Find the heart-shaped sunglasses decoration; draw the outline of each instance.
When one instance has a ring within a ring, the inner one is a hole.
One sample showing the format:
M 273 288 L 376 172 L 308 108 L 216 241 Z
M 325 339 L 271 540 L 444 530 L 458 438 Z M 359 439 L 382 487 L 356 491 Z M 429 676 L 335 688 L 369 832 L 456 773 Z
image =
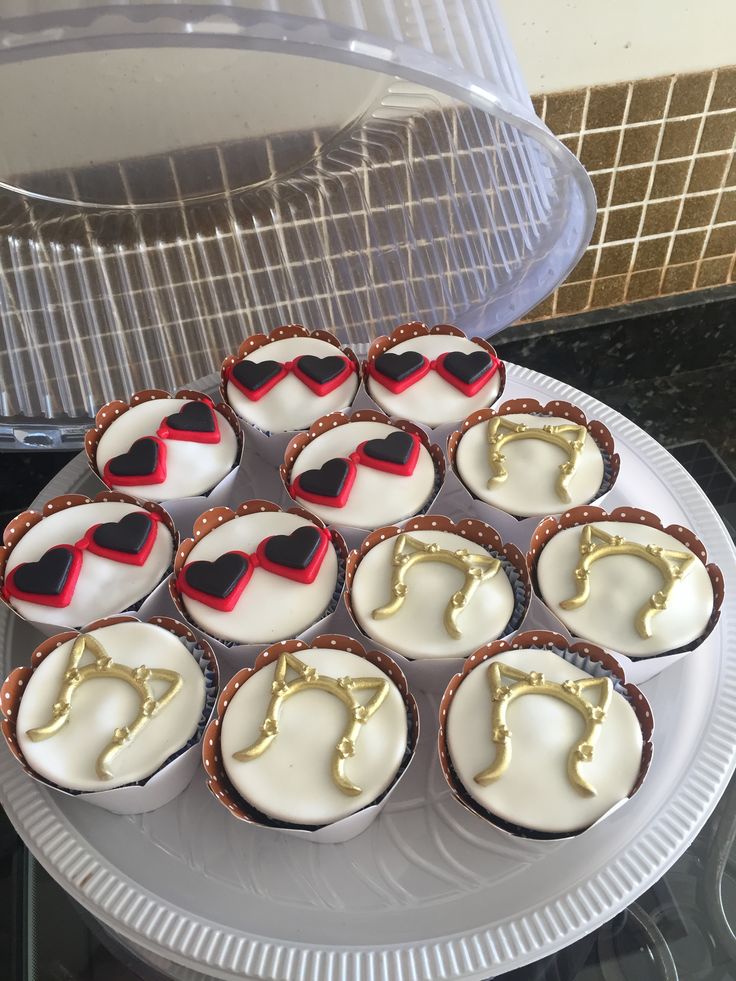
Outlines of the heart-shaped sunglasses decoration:
M 416 351 L 405 351 L 400 353 L 384 352 L 368 364 L 367 369 L 369 375 L 394 394 L 399 394 L 413 386 L 432 370 L 467 397 L 473 397 L 486 385 L 499 369 L 500 360 L 489 352 L 479 350 L 470 353 L 458 352 L 445 352 L 433 361 Z
M 251 401 L 257 401 L 262 398 L 290 373 L 296 377 L 319 397 L 324 397 L 342 385 L 356 369 L 356 365 L 347 357 L 339 355 L 321 357 L 310 355 L 304 355 L 285 363 L 269 360 L 257 362 L 246 359 L 231 366 L 227 377 L 243 395 Z
M 18 564 L 7 574 L 3 587 L 4 597 L 51 607 L 64 608 L 70 604 L 81 570 L 85 551 L 120 563 L 139 566 L 144 565 L 150 555 L 156 540 L 156 525 L 161 519 L 158 514 L 142 511 L 128 513 L 118 521 L 98 524 L 90 528 L 76 544 L 61 544 L 48 549 L 37 561 Z
M 199 560 L 186 565 L 178 573 L 177 586 L 181 594 L 222 612 L 230 612 L 235 606 L 257 568 L 302 584 L 311 584 L 316 578 L 327 553 L 331 538 L 328 531 L 312 526 L 303 526 L 288 535 L 270 536 L 260 543 L 253 554 L 235 550 L 225 553 L 212 561 Z
M 362 465 L 398 476 L 410 476 L 415 470 L 420 454 L 420 439 L 414 434 L 397 430 L 386 437 L 372 439 L 361 443 L 349 457 L 332 458 L 317 469 L 304 471 L 293 480 L 290 489 L 291 496 L 329 507 L 341 508 L 346 505 L 356 478 L 357 466 Z
M 156 435 L 141 437 L 134 442 L 128 451 L 110 459 L 103 468 L 103 481 L 114 486 L 143 486 L 164 483 L 167 475 L 167 457 L 166 440 L 184 441 L 208 444 L 220 443 L 221 435 L 214 407 L 209 400 L 186 402 L 178 412 L 165 417 L 159 426 Z

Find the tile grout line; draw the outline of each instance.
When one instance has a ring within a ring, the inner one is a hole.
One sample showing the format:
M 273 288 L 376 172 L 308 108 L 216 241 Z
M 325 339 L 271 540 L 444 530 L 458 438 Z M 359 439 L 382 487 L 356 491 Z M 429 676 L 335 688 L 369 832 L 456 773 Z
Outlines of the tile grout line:
M 709 107 L 714 91 L 718 72 L 714 70 L 711 74 L 703 111 L 696 135 L 691 156 L 689 162 L 684 186 L 686 190 L 691 180 L 695 162 L 698 157 L 698 150 L 701 142 Z M 667 251 L 664 257 L 658 292 L 662 296 L 666 275 L 683 211 L 687 193 L 683 193 L 674 222 L 674 226 Z M 695 273 L 692 281 L 695 282 Z
M 651 198 L 651 192 L 653 187 L 659 155 L 664 137 L 668 111 L 671 103 L 677 76 L 671 77 L 662 114 L 662 118 L 648 180 L 642 203 L 642 210 L 636 235 L 633 240 L 632 251 L 624 285 L 624 299 L 627 299 L 640 243 L 646 218 L 647 207 Z
M 706 234 L 697 263 L 695 274 L 694 284 L 697 283 L 702 264 L 706 257 L 706 253 L 714 228 L 720 227 L 716 222 L 716 217 L 725 193 L 727 189 L 726 184 L 726 175 L 724 170 L 724 175 L 720 187 L 717 192 L 716 197 L 711 214 L 711 220 L 706 229 Z M 729 155 L 733 158 L 736 145 L 736 134 L 732 141 Z
M 602 221 L 599 240 L 596 244 L 596 252 L 588 296 L 584 310 L 591 309 L 593 302 L 593 297 L 596 279 L 601 260 L 603 243 L 605 242 L 605 238 L 615 182 L 615 173 L 621 156 L 626 130 L 626 124 L 633 95 L 634 83 L 628 83 L 626 101 L 624 106 L 615 155 L 613 169 L 614 174 L 611 179 L 606 198 L 606 203 L 602 211 Z

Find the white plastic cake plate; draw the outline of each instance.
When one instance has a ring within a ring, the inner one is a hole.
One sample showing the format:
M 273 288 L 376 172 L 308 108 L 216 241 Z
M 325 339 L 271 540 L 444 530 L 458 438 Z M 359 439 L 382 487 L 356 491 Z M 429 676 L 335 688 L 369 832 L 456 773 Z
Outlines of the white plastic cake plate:
M 505 396 L 569 399 L 612 429 L 622 458 L 621 477 L 606 505 L 634 504 L 657 512 L 665 523 L 683 523 L 696 532 L 724 573 L 727 594 L 719 627 L 698 651 L 643 686 L 656 718 L 654 762 L 643 788 L 630 803 L 581 836 L 559 844 L 515 839 L 487 826 L 450 797 L 435 756 L 436 698 L 418 692 L 423 725 L 422 744 L 412 767 L 378 820 L 359 838 L 341 845 L 317 845 L 234 821 L 197 778 L 177 800 L 153 813 L 135 817 L 116 816 L 45 789 L 24 775 L 3 744 L 0 754 L 0 801 L 32 853 L 71 895 L 129 943 L 145 950 L 151 963 L 175 962 L 177 976 L 309 981 L 421 981 L 488 978 L 556 951 L 610 919 L 655 882 L 688 846 L 711 813 L 736 763 L 736 557 L 731 540 L 710 503 L 682 467 L 656 442 L 617 412 L 557 381 L 511 365 Z M 0 612 L 0 641 L 7 669 L 29 657 L 37 637 L 6 611 Z M 38 499 L 97 487 L 81 455 L 64 469 Z

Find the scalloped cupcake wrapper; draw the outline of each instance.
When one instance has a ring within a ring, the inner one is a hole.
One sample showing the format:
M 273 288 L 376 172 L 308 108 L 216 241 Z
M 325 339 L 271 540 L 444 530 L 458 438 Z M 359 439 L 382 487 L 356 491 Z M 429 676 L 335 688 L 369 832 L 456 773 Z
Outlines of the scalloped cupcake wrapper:
M 132 393 L 129 402 L 114 400 L 102 406 L 97 413 L 94 426 L 85 433 L 85 450 L 91 471 L 105 485 L 105 481 L 96 466 L 96 451 L 101 436 L 115 421 L 118 417 L 136 405 L 146 401 L 176 398 L 186 398 L 198 401 L 207 401 L 227 420 L 237 438 L 238 450 L 233 467 L 210 490 L 203 494 L 180 498 L 172 498 L 162 502 L 162 506 L 171 514 L 178 529 L 183 533 L 188 533 L 191 522 L 202 502 L 227 503 L 235 489 L 237 475 L 242 468 L 245 455 L 246 443 L 240 422 L 230 406 L 225 402 L 215 404 L 211 398 L 204 393 L 186 389 L 179 390 L 173 394 L 162 389 L 150 389 Z
M 367 365 L 381 354 L 414 337 L 434 335 L 458 337 L 466 340 L 468 339 L 498 359 L 498 354 L 487 339 L 476 336 L 470 338 L 461 330 L 454 325 L 440 324 L 430 327 L 420 322 L 408 322 L 397 326 L 389 335 L 383 335 L 375 339 L 371 344 L 361 367 L 361 383 L 354 401 L 355 407 L 366 408 L 375 407 L 378 411 L 386 412 L 370 393 L 367 386 Z M 459 419 L 432 427 L 419 423 L 415 423 L 427 432 L 431 439 L 443 443 L 457 426 Z M 491 404 L 495 404 L 502 397 L 506 384 L 506 369 L 504 361 L 499 358 L 499 370 L 500 384 L 498 393 Z
M 9 522 L 3 533 L 3 544 L 0 548 L 0 601 L 18 618 L 31 624 L 42 633 L 51 635 L 74 628 L 64 624 L 53 624 L 25 618 L 8 602 L 1 588 L 7 561 L 13 550 L 28 532 L 47 516 L 85 504 L 110 502 L 131 504 L 158 515 L 172 535 L 173 548 L 171 561 L 155 586 L 137 601 L 123 610 L 108 615 L 136 614 L 144 604 L 161 586 L 171 574 L 180 541 L 180 535 L 170 514 L 161 504 L 139 500 L 122 492 L 105 489 L 92 498 L 81 494 L 60 495 L 44 503 L 40 511 L 23 511 Z M 121 575 L 126 570 L 122 566 Z
M 358 409 L 351 412 L 339 412 L 331 413 L 316 420 L 308 432 L 301 433 L 291 439 L 287 447 L 279 470 L 284 492 L 289 500 L 304 508 L 309 507 L 293 499 L 289 492 L 293 466 L 304 447 L 334 426 L 364 421 L 385 423 L 417 436 L 430 454 L 435 468 L 435 480 L 424 506 L 415 514 L 399 520 L 406 521 L 429 512 L 434 504 L 445 480 L 446 468 L 444 453 L 438 444 L 430 442 L 430 436 L 424 429 L 409 420 L 392 418 L 386 415 L 382 410 Z M 335 521 L 330 523 L 330 527 L 337 529 L 350 548 L 357 548 L 372 529 L 366 528 L 358 528 Z
M 704 644 L 717 625 L 724 596 L 724 585 L 722 572 L 718 566 L 707 561 L 707 552 L 704 546 L 692 531 L 681 525 L 664 526 L 660 518 L 651 512 L 628 506 L 618 507 L 609 512 L 594 504 L 575 507 L 558 517 L 548 517 L 539 522 L 531 538 L 527 559 L 531 582 L 535 597 L 552 619 L 570 636 L 574 636 L 543 599 L 536 576 L 536 567 L 539 556 L 548 542 L 557 532 L 566 528 L 610 521 L 636 521 L 670 534 L 703 561 L 712 584 L 714 597 L 713 609 L 706 629 L 696 640 L 677 648 L 648 656 L 633 658 L 612 649 L 607 648 L 623 667 L 628 678 L 639 684 L 649 680 Z
M 650 704 L 638 687 L 628 681 L 625 672 L 614 656 L 603 648 L 583 641 L 572 641 L 553 631 L 540 629 L 521 632 L 508 640 L 500 639 L 480 648 L 467 659 L 462 671 L 454 676 L 447 685 L 439 706 L 437 748 L 444 777 L 455 799 L 467 809 L 505 834 L 532 840 L 556 842 L 572 838 L 594 827 L 632 799 L 642 785 L 650 768 L 653 753 L 652 740 L 654 720 Z M 595 677 L 610 676 L 615 691 L 628 701 L 635 713 L 641 727 L 643 743 L 642 758 L 638 777 L 628 798 L 615 805 L 590 825 L 575 831 L 563 833 L 542 832 L 506 821 L 484 808 L 467 792 L 454 769 L 447 745 L 444 723 L 453 698 L 463 679 L 472 671 L 478 669 L 495 655 L 504 651 L 527 648 L 553 651 L 573 666 Z
M 600 504 L 615 486 L 620 471 L 620 458 L 616 452 L 613 438 L 607 427 L 595 419 L 588 420 L 584 412 L 574 404 L 563 400 L 551 401 L 543 405 L 531 397 L 508 400 L 497 407 L 484 409 L 472 413 L 447 437 L 446 454 L 449 465 L 447 486 L 449 491 L 455 490 L 457 483 L 475 504 L 475 512 L 486 520 L 501 527 L 509 539 L 526 549 L 537 526 L 544 515 L 520 517 L 482 500 L 464 483 L 456 467 L 456 457 L 457 447 L 462 437 L 468 430 L 497 416 L 524 413 L 542 417 L 553 415 L 569 419 L 584 425 L 600 450 L 603 461 L 603 479 L 590 504 Z M 559 513 L 568 509 L 563 505 Z M 450 481 L 448 476 L 453 476 L 454 480 Z
M 16 668 L 5 680 L 2 687 L 2 709 L 5 716 L 2 722 L 2 732 L 9 749 L 19 764 L 33 780 L 67 796 L 77 798 L 117 814 L 137 814 L 154 810 L 172 800 L 187 787 L 198 768 L 200 753 L 198 748 L 208 724 L 214 713 L 219 692 L 219 667 L 213 650 L 206 641 L 198 639 L 186 625 L 167 617 L 156 617 L 144 620 L 138 617 L 122 614 L 93 621 L 79 630 L 66 631 L 48 638 L 32 653 L 31 667 Z M 90 630 L 125 622 L 144 622 L 167 629 L 177 635 L 199 666 L 205 679 L 205 701 L 196 731 L 186 744 L 174 753 L 152 774 L 144 779 L 107 790 L 91 791 L 70 790 L 45 779 L 27 766 L 15 739 L 15 718 L 26 681 L 41 661 L 61 644 Z
M 258 333 L 250 335 L 242 342 L 236 354 L 227 356 L 221 365 L 219 390 L 223 402 L 229 405 L 227 398 L 228 370 L 236 363 L 242 360 L 249 353 L 275 341 L 299 337 L 309 337 L 329 343 L 354 364 L 359 378 L 361 367 L 360 362 L 351 348 L 341 346 L 337 337 L 328 331 L 318 329 L 311 331 L 301 325 L 291 324 L 277 327 L 267 333 Z M 257 455 L 270 464 L 277 466 L 282 460 L 290 439 L 297 433 L 306 430 L 296 430 L 284 433 L 275 433 L 261 429 L 244 419 L 239 422 L 248 428 L 248 433 Z M 344 409 L 348 410 L 353 406 L 358 392 Z
M 348 548 L 339 532 L 299 505 L 283 508 L 270 501 L 256 499 L 243 502 L 234 510 L 228 507 L 211 508 L 202 513 L 194 523 L 194 532 L 196 539 L 185 539 L 175 555 L 173 572 L 157 591 L 159 595 L 150 597 L 152 604 L 147 613 L 154 613 L 157 607 L 162 607 L 164 597 L 159 594 L 163 589 L 185 623 L 212 646 L 229 671 L 234 671 L 253 662 L 257 654 L 264 649 L 264 642 L 243 643 L 215 637 L 192 620 L 184 606 L 182 598 L 175 584 L 175 577 L 181 569 L 193 547 L 209 533 L 221 524 L 245 515 L 267 511 L 297 514 L 319 527 L 331 532 L 331 540 L 337 554 L 338 568 L 336 583 L 331 599 L 323 613 L 311 624 L 299 633 L 295 639 L 304 640 L 316 630 L 323 632 L 328 629 L 332 618 L 338 609 L 343 592 Z
M 252 667 L 243 668 L 233 676 L 220 694 L 217 706 L 217 716 L 211 719 L 205 731 L 202 743 L 202 758 L 209 789 L 217 801 L 239 820 L 317 843 L 334 843 L 347 841 L 362 833 L 378 815 L 410 766 L 418 744 L 420 724 L 418 707 L 405 676 L 396 660 L 385 652 L 366 648 L 361 641 L 347 635 L 327 633 L 318 635 L 307 642 L 297 639 L 288 640 L 272 645 L 259 653 Z M 229 703 L 235 692 L 253 674 L 274 661 L 284 652 L 295 653 L 299 651 L 344 644 L 344 650 L 362 657 L 379 667 L 396 685 L 403 697 L 409 723 L 407 745 L 403 760 L 391 785 L 374 801 L 349 816 L 328 824 L 319 826 L 302 826 L 279 822 L 269 818 L 242 798 L 232 785 L 226 774 L 221 760 L 219 726 Z

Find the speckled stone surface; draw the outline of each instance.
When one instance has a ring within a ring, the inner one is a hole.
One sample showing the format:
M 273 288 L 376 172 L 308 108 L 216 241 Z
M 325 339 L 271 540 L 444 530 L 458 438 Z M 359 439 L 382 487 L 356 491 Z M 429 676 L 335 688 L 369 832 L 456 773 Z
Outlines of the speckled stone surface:
M 493 339 L 502 358 L 556 377 L 616 408 L 666 446 L 693 440 L 706 440 L 732 469 L 736 469 L 736 435 L 731 419 L 736 403 L 736 297 L 678 309 L 655 312 L 608 323 L 554 330 L 515 328 Z

